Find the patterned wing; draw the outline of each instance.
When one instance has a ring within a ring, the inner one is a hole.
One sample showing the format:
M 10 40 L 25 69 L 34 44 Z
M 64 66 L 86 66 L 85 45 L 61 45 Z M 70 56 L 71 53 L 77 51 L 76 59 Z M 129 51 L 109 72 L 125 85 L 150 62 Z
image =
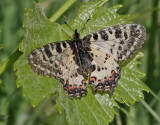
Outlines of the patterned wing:
M 99 89 L 103 90 L 111 90 L 112 93 L 113 91 L 116 86 L 121 74 L 121 69 L 119 65 L 119 61 L 128 59 L 131 55 L 133 55 L 136 51 L 140 49 L 144 42 L 146 36 L 146 32 L 145 27 L 142 26 L 137 24 L 126 24 L 124 25 L 109 27 L 103 30 L 101 30 L 92 34 L 90 34 L 83 39 L 91 48 L 92 49 L 91 54 L 93 57 L 92 65 L 96 67 L 94 71 L 92 72 L 91 73 L 90 83 L 94 88 L 95 91 Z
M 99 48 L 100 48 L 108 54 L 110 55 L 114 53 L 114 55 L 118 57 L 118 60 L 125 60 L 129 58 L 132 55 L 138 50 L 141 48 L 144 43 L 144 41 L 146 37 L 146 30 L 144 26 L 137 24 L 126 24 L 124 25 L 114 26 L 106 28 L 107 29 L 101 30 L 99 31 L 89 35 L 84 38 L 83 40 L 85 40 L 90 41 L 95 43 L 92 43 L 99 46 Z
M 28 61 L 30 66 L 33 71 L 40 75 L 57 79 L 59 79 L 63 86 L 64 90 L 68 92 L 69 97 L 75 97 L 73 96 L 80 97 L 86 94 L 87 92 L 86 81 L 85 81 L 81 72 L 82 72 L 78 67 L 73 60 L 72 51 L 72 50 L 70 47 L 70 42 L 72 41 L 62 41 L 64 42 L 51 43 L 34 50 L 34 51 L 31 52 L 28 57 Z
M 99 90 L 99 89 L 103 91 L 108 90 L 112 91 L 110 92 L 112 93 L 117 84 L 118 80 L 120 79 L 120 75 L 121 69 L 120 67 L 117 59 L 115 59 L 115 55 L 110 55 L 103 51 L 104 50 L 99 49 L 98 50 L 99 46 L 94 46 L 94 49 L 92 46 L 92 52 L 91 50 L 93 56 L 92 67 L 95 67 L 93 71 L 92 69 L 90 80 L 90 84 L 93 86 L 94 90 L 95 91 Z
M 73 58 L 74 58 L 74 56 L 72 53 L 67 60 L 67 64 L 66 62 L 67 66 L 67 71 L 66 69 L 63 73 L 63 78 L 65 79 L 61 80 L 61 81 L 63 85 L 64 90 L 67 91 L 70 98 L 79 97 L 80 97 L 87 94 L 87 88 L 86 81 L 84 79 L 83 74 L 81 69 L 75 62 Z

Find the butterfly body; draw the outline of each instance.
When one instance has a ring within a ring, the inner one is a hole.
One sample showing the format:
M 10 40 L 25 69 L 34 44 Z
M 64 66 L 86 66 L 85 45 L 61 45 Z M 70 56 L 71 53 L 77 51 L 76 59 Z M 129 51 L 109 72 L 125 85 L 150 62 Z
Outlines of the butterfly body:
M 73 58 L 75 62 L 80 68 L 84 74 L 88 75 L 91 63 L 89 63 L 93 60 L 89 52 L 91 49 L 89 47 L 88 43 L 85 41 L 81 39 L 80 40 L 80 36 L 76 29 L 75 31 L 74 38 L 70 43 L 70 48 L 71 46 L 72 53 L 74 56 Z
M 88 35 L 82 39 L 80 39 L 80 35 L 76 29 L 72 40 L 65 41 L 54 43 L 50 43 L 46 45 L 32 51 L 29 56 L 28 59 L 30 67 L 37 73 L 41 75 L 53 78 L 59 79 L 63 86 L 64 90 L 68 92 L 69 97 L 73 98 L 74 97 L 80 97 L 87 94 L 87 84 L 84 78 L 84 74 L 88 78 L 89 84 L 93 87 L 94 91 L 100 90 L 104 91 L 109 89 L 112 93 L 117 84 L 119 79 L 121 75 L 121 67 L 119 66 L 119 62 L 128 59 L 132 55 L 138 50 L 140 49 L 144 42 L 146 33 L 145 34 L 145 29 L 143 26 L 136 24 L 127 24 L 123 25 L 108 27 L 107 28 Z

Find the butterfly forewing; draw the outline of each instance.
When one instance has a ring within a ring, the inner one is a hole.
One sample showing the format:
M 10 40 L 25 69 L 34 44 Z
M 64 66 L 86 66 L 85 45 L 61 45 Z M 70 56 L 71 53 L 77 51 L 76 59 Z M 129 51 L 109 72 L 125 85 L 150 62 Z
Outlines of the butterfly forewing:
M 84 38 L 89 40 L 95 44 L 99 46 L 99 48 L 100 48 L 107 52 L 107 54 L 109 50 L 110 51 L 109 53 L 111 54 L 116 53 L 119 60 L 123 60 L 127 59 L 132 55 L 138 50 L 141 48 L 144 43 L 144 41 L 146 37 L 146 31 L 144 26 L 137 24 L 124 24 L 126 25 L 121 25 L 109 27 L 105 29 L 99 31 L 92 34 L 90 34 Z
M 51 43 L 41 47 L 31 52 L 28 58 L 29 64 L 30 66 L 37 74 L 52 78 L 59 79 L 63 86 L 64 90 L 68 92 L 69 97 L 75 97 L 73 96 L 81 97 L 81 96 L 86 94 L 87 92 L 86 88 L 87 90 L 85 79 L 84 81 L 83 75 L 81 69 L 76 65 L 74 60 L 73 59 L 73 54 L 72 56 L 73 51 L 70 47 L 70 42 L 72 41 L 62 41 L 64 42 Z
M 34 71 L 40 75 L 46 76 L 48 77 L 61 78 L 61 72 L 62 72 L 60 67 L 62 64 L 60 63 L 64 61 L 62 60 L 66 60 L 69 56 L 70 49 L 66 41 L 62 42 L 56 43 L 51 43 L 41 47 L 31 52 L 28 58 L 29 64 Z

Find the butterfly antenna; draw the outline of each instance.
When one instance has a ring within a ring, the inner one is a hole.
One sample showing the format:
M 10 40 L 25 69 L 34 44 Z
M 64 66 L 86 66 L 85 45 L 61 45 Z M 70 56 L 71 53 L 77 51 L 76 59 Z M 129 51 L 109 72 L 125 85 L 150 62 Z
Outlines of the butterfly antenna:
M 67 36 L 68 37 L 71 39 L 72 39 L 62 28 L 61 29 Z
M 63 17 L 69 22 L 71 22 L 71 20 L 64 15 Z
M 85 26 L 90 19 L 88 19 L 85 23 L 83 27 L 80 31 L 81 33 L 85 28 Z
M 63 22 L 71 29 L 74 33 L 74 30 L 66 23 L 68 22 Z

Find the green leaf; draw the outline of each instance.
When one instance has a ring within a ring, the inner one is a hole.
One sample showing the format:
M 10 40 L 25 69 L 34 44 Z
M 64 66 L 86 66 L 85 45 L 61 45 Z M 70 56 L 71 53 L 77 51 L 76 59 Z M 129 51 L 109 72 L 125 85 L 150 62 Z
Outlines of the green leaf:
M 143 57 L 144 55 L 142 54 L 144 53 L 138 52 L 128 60 L 121 63 L 122 66 L 121 79 L 119 80 L 117 88 L 115 90 L 113 97 L 118 101 L 122 103 L 124 102 L 124 103 L 128 105 L 136 103 L 134 102 L 136 101 L 140 101 L 141 98 L 144 98 L 142 91 L 143 90 L 149 92 L 149 89 L 145 86 L 141 80 L 141 78 L 144 78 L 145 76 L 145 75 L 137 66 L 138 64 L 142 64 L 136 59 L 139 59 Z M 123 66 L 124 65 L 126 66 Z
M 59 98 L 57 98 L 57 106 L 60 112 L 62 112 L 64 108 L 65 109 L 68 123 L 72 125 L 73 124 L 83 124 L 81 125 L 90 124 L 94 124 L 94 125 L 98 124 L 100 125 L 105 123 L 106 124 L 107 124 L 113 120 L 114 116 L 114 114 L 118 114 L 117 113 L 114 108 L 115 107 L 113 106 L 118 107 L 117 103 L 113 100 L 115 99 L 110 99 L 109 95 L 108 94 L 104 94 L 103 96 L 97 93 L 96 96 L 89 87 L 87 96 L 80 99 L 70 99 L 61 86 L 60 84 L 59 87 Z
M 18 87 L 22 86 L 24 95 L 29 96 L 30 99 L 33 106 L 37 105 L 46 98 L 50 96 L 52 93 L 56 93 L 57 97 L 57 105 L 59 112 L 65 111 L 67 120 L 69 124 L 108 124 L 113 120 L 114 116 L 117 112 L 115 111 L 114 107 L 119 107 L 115 100 L 116 100 L 122 103 L 130 104 L 134 104 L 135 101 L 139 101 L 140 98 L 143 97 L 142 90 L 149 91 L 143 84 L 140 79 L 144 77 L 144 73 L 140 71 L 137 67 L 139 63 L 136 59 L 142 58 L 140 57 L 144 54 L 140 53 L 131 58 L 127 63 L 127 61 L 122 64 L 122 77 L 111 99 L 107 93 L 102 94 L 98 93 L 95 94 L 92 89 L 88 88 L 88 92 L 87 96 L 80 99 L 70 99 L 66 93 L 63 89 L 59 81 L 53 79 L 38 75 L 32 71 L 28 64 L 28 56 L 31 51 L 39 47 L 52 42 L 60 41 L 69 39 L 68 34 L 71 38 L 74 32 L 65 25 L 60 25 L 56 23 L 49 21 L 38 3 L 36 3 L 33 9 L 26 9 L 26 18 L 24 22 L 24 26 L 26 30 L 25 38 L 21 44 L 20 49 L 23 53 L 19 60 L 15 63 L 15 67 L 17 78 L 17 85 Z M 91 20 L 86 24 L 85 28 L 81 34 L 82 38 L 88 34 L 93 32 L 107 27 L 108 26 L 116 25 L 126 23 L 128 23 L 126 15 L 119 15 L 115 12 L 123 6 L 119 5 L 107 8 L 103 7 L 108 0 L 100 0 L 97 2 L 89 2 L 86 4 L 81 6 L 77 15 L 74 20 L 69 25 L 74 29 L 78 29 L 79 32 L 83 27 L 87 19 Z
M 88 34 L 100 30 L 104 28 L 106 28 L 106 26 L 112 26 L 120 24 L 124 24 L 129 22 L 129 21 L 125 19 L 129 16 L 127 15 L 119 15 L 115 12 L 119 11 L 117 10 L 123 6 L 121 5 L 117 5 L 112 7 L 106 8 L 104 7 L 105 3 L 109 0 L 99 0 L 99 2 L 89 2 L 86 4 L 81 6 L 78 13 L 76 18 L 69 24 L 74 29 L 78 29 L 79 32 L 83 27 L 87 20 L 90 19 L 85 26 L 85 30 L 82 32 L 81 33 L 81 38 L 82 38 Z M 72 36 L 73 34 L 73 32 L 69 32 L 72 33 L 68 35 Z
M 22 42 L 19 49 L 23 52 L 23 54 L 17 62 L 15 62 L 15 68 L 17 76 L 17 85 L 18 87 L 23 86 L 23 94 L 29 96 L 30 99 L 33 106 L 37 105 L 47 97 L 48 97 L 52 94 L 51 93 L 55 92 L 57 87 L 56 87 L 58 82 L 55 80 L 38 75 L 30 69 L 29 65 L 28 64 L 28 56 L 31 51 L 37 48 L 50 42 L 54 42 L 61 39 L 60 35 L 62 31 L 59 31 L 58 26 L 59 28 L 59 25 L 55 23 L 49 21 L 42 10 L 41 11 L 40 5 L 36 2 L 34 9 L 26 9 L 26 18 L 24 22 L 24 26 L 26 30 L 25 37 L 25 38 Z

